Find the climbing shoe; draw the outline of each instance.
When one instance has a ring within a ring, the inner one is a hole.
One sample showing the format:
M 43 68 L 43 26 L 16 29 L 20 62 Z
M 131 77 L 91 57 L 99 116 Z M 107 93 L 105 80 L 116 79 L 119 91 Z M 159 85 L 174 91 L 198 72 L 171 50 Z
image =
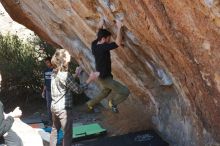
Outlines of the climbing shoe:
M 112 100 L 108 100 L 110 101 L 108 102 L 110 109 L 113 105 Z
M 100 113 L 100 110 L 97 108 L 90 106 L 87 105 L 87 112 L 90 113 Z
M 117 107 L 118 106 L 113 105 L 111 108 L 112 112 L 115 113 L 119 113 L 119 111 Z
M 87 108 L 87 110 L 89 113 L 94 112 L 94 108 L 93 107 L 88 105 Z
M 113 113 L 118 113 L 119 111 L 117 107 L 117 106 L 112 103 L 112 100 L 108 100 L 110 101 L 108 102 L 109 106 Z

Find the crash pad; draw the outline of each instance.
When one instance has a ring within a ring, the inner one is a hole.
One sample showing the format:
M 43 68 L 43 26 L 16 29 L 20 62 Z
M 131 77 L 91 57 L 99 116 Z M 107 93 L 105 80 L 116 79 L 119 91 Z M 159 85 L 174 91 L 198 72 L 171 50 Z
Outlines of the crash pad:
M 162 139 L 156 132 L 152 131 L 142 131 L 140 132 L 132 133 L 124 135 L 119 136 L 107 137 L 94 140 L 86 141 L 82 141 L 74 144 L 73 146 L 79 146 L 77 145 L 84 146 L 169 146 L 169 144 Z
M 73 128 L 73 141 L 77 141 L 90 138 L 99 136 L 105 134 L 106 134 L 107 130 L 106 132 L 106 129 L 104 129 L 97 123 L 92 123 L 94 124 L 82 125 L 74 127 Z
M 74 142 L 82 140 L 88 139 L 102 135 L 106 133 L 106 129 L 104 129 L 97 123 L 93 123 L 95 124 L 81 125 L 73 127 L 73 140 Z M 63 131 L 61 130 L 59 130 L 58 135 L 58 143 L 59 145 L 62 141 L 63 137 Z M 51 127 L 47 127 L 49 128 L 43 128 L 44 131 L 47 132 L 51 133 Z
M 63 131 L 61 129 L 58 131 L 57 138 L 57 143 L 58 145 L 62 144 L 63 136 Z M 51 127 L 46 127 L 48 128 L 43 128 L 44 131 L 50 133 L 51 133 L 52 129 Z
M 11 128 L 11 130 L 15 132 L 17 135 L 22 141 L 23 146 L 43 146 L 43 142 L 40 135 L 39 135 L 37 131 L 30 126 L 23 122 L 19 119 L 15 119 L 15 120 Z

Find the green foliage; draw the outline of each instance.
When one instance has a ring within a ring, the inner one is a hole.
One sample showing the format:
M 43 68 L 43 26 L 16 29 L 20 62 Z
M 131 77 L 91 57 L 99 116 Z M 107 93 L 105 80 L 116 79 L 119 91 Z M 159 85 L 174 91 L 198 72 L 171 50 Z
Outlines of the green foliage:
M 33 93 L 37 93 L 41 91 L 42 87 L 42 72 L 45 66 L 43 59 L 47 56 L 52 56 L 55 50 L 49 45 L 44 42 L 37 37 L 35 37 L 30 40 L 25 41 L 18 38 L 18 36 L 9 34 L 4 36 L 0 34 L 0 74 L 2 75 L 1 92 L 1 97 L 6 97 L 4 98 L 16 96 L 14 97 L 27 97 L 33 94 Z
M 4 102 L 6 108 L 10 108 L 11 104 L 22 105 L 26 104 L 27 100 L 33 101 L 34 96 L 35 97 L 39 98 L 41 95 L 43 84 L 43 71 L 47 68 L 44 62 L 44 58 L 48 56 L 52 56 L 56 50 L 52 46 L 43 41 L 36 36 L 28 40 L 21 40 L 18 36 L 9 34 L 4 36 L 0 34 L 0 73 L 2 77 L 2 80 L 0 92 L 0 100 Z M 78 95 L 74 94 L 74 103 L 76 104 L 84 102 L 88 99 L 84 94 Z M 70 73 L 74 73 L 77 65 L 75 61 L 71 61 L 69 68 Z M 22 102 L 17 104 L 17 101 Z

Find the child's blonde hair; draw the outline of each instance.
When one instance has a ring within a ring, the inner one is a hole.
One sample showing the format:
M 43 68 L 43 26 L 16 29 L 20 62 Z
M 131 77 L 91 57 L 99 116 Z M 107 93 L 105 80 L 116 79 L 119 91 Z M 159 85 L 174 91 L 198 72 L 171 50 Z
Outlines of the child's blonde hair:
M 54 70 L 55 72 L 62 71 L 68 71 L 68 66 L 69 62 L 67 62 L 66 58 L 71 56 L 70 55 L 68 51 L 64 49 L 57 49 L 51 60 L 52 66 L 53 64 Z

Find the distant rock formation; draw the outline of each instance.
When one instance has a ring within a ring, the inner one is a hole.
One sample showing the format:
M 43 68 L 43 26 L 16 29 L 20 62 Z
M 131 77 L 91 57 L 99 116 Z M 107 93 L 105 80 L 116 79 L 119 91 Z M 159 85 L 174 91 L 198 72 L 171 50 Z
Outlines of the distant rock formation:
M 34 33 L 30 30 L 28 29 L 24 26 L 12 20 L 8 14 L 5 10 L 1 3 L 0 4 L 0 33 L 4 35 L 8 34 L 8 33 L 16 35 L 20 36 L 18 37 L 22 39 L 26 39 L 32 37 L 33 37 Z
M 101 15 L 105 16 L 109 28 L 114 34 L 115 30 L 113 20 L 118 19 L 123 19 L 125 26 L 124 41 L 124 48 L 119 48 L 112 52 L 113 66 L 113 73 L 116 78 L 128 86 L 132 93 L 131 97 L 131 106 L 138 105 L 141 113 L 145 106 L 146 111 L 151 113 L 154 126 L 171 145 L 182 146 L 211 146 L 220 144 L 220 55 L 219 47 L 220 45 L 220 0 L 115 0 L 41 0 L 0 0 L 7 11 L 14 20 L 24 25 L 52 44 L 68 49 L 81 66 L 88 72 L 94 69 L 94 59 L 91 53 L 90 44 L 95 39 L 96 35 L 97 24 Z

